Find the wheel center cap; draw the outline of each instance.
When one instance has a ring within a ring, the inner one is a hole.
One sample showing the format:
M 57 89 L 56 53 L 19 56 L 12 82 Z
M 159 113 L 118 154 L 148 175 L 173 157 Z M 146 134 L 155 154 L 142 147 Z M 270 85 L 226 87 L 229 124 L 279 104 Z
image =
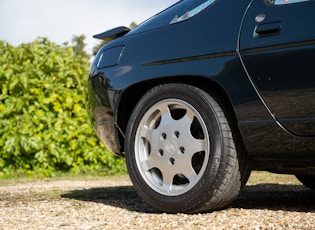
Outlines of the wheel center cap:
M 172 155 L 176 153 L 177 149 L 177 143 L 175 141 L 169 140 L 171 141 L 167 141 L 165 142 L 163 148 L 164 146 L 165 151 Z

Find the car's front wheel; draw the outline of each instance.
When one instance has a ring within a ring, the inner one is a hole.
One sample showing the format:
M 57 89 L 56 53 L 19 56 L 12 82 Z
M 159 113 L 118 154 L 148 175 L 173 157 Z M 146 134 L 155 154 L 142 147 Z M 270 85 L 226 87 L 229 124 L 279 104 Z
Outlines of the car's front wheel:
M 218 102 L 211 96 L 199 88 L 182 84 L 164 84 L 156 87 L 147 92 L 134 109 L 129 121 L 126 133 L 125 149 L 128 172 L 135 188 L 139 194 L 147 203 L 161 211 L 172 213 L 182 212 L 191 213 L 219 209 L 229 204 L 238 194 L 243 184 L 242 175 L 248 178 L 248 173 L 243 174 L 241 165 L 247 165 L 239 161 L 241 152 L 237 152 L 236 141 L 226 116 Z

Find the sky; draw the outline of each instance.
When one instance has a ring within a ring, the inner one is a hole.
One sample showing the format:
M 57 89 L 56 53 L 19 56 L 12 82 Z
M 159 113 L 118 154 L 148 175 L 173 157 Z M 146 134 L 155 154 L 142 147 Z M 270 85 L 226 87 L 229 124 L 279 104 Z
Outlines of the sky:
M 73 35 L 85 35 L 87 46 L 86 48 L 87 52 L 92 53 L 92 48 L 100 42 L 91 36 L 119 26 L 128 26 L 133 22 L 138 24 L 178 1 L 179 0 L 0 0 L 0 40 L 4 40 L 13 45 L 31 42 L 38 37 L 46 37 L 50 40 L 58 44 L 66 42 L 71 42 Z

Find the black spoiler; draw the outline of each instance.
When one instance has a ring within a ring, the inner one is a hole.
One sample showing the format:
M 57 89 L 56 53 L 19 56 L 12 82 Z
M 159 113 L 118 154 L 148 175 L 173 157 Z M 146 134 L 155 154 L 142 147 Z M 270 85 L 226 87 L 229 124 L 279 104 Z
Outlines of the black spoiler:
M 110 41 L 122 36 L 129 32 L 130 30 L 129 28 L 122 26 L 121 27 L 117 27 L 112 29 L 99 34 L 93 35 L 93 38 L 102 39 L 100 40 Z

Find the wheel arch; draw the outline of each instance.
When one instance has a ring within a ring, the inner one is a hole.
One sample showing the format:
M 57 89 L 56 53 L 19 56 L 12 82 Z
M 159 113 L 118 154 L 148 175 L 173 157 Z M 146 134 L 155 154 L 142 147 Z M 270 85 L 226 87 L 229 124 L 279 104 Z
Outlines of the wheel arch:
M 226 91 L 221 84 L 213 79 L 200 76 L 199 77 L 193 76 L 177 76 L 175 77 L 168 77 L 156 79 L 153 79 L 135 84 L 125 90 L 120 100 L 119 105 L 117 112 L 117 122 L 119 126 L 123 133 L 125 133 L 128 121 L 133 110 L 136 105 L 143 95 L 152 88 L 159 85 L 163 84 L 172 83 L 179 83 L 192 85 L 201 89 L 206 92 L 212 96 L 217 100 L 228 115 L 234 129 L 237 130 L 237 134 L 240 138 L 240 133 L 237 124 L 236 116 L 233 107 L 229 94 Z M 124 152 L 124 137 L 120 134 L 119 138 L 121 145 L 121 151 Z

